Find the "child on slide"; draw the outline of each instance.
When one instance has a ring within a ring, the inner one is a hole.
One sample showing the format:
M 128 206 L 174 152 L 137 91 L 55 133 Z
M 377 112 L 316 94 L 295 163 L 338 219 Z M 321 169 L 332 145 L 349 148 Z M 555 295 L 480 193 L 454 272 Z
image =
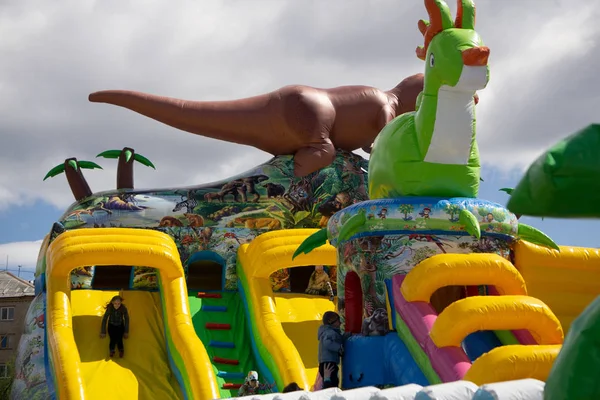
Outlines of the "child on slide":
M 243 385 L 239 389 L 238 393 L 238 397 L 240 397 L 258 394 L 264 394 L 271 393 L 274 386 L 274 384 L 261 384 L 258 380 L 258 373 L 255 371 L 250 371 L 247 376 Z
M 119 356 L 121 359 L 124 355 L 124 351 L 123 338 L 128 339 L 129 327 L 129 317 L 127 307 L 123 304 L 123 299 L 119 296 L 114 296 L 106 306 L 106 310 L 102 319 L 101 327 L 100 338 L 105 338 L 108 325 L 108 333 L 110 340 L 109 347 L 110 357 L 113 357 L 115 353 L 115 346 L 119 351 Z

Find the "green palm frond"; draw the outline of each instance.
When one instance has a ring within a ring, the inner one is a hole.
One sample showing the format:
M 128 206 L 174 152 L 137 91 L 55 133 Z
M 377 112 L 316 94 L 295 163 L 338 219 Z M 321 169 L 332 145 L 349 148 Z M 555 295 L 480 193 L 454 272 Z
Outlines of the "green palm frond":
M 65 172 L 65 167 L 64 163 L 61 163 L 50 170 L 43 179 L 44 182 L 46 179 L 54 177 L 60 174 Z
M 340 242 L 346 241 L 348 239 L 359 229 L 367 222 L 366 213 L 365 209 L 360 209 L 357 214 L 356 214 L 351 217 L 345 222 L 343 224 L 339 231 L 338 238 Z
M 107 150 L 97 155 L 96 158 L 100 157 L 112 159 L 118 159 L 121 153 L 121 150 Z
M 103 169 L 101 166 L 93 162 L 89 161 L 78 161 L 77 163 L 80 169 Z
M 478 221 L 474 214 L 466 209 L 460 210 L 459 219 L 459 223 L 463 224 L 467 233 L 468 233 L 478 239 L 482 238 L 481 237 L 481 229 Z
M 513 195 L 512 194 L 514 190 L 513 188 L 502 188 L 498 190 L 501 191 L 505 192 L 509 195 Z
M 300 245 L 293 255 L 292 260 L 298 256 L 302 254 L 308 254 L 313 250 L 326 244 L 327 242 L 328 234 L 327 229 L 321 229 L 314 233 L 304 240 Z
M 531 226 L 519 222 L 518 229 L 518 234 L 519 238 L 527 241 L 531 243 L 549 248 L 560 251 L 559 246 L 547 235 L 541 231 Z
M 127 149 L 123 150 L 125 151 L 125 161 L 128 162 L 130 161 L 133 154 L 133 152 L 131 150 Z
M 140 163 L 145 166 L 150 167 L 154 169 L 156 169 L 154 165 L 149 159 L 145 157 L 140 154 L 136 153 L 134 156 L 134 160 Z

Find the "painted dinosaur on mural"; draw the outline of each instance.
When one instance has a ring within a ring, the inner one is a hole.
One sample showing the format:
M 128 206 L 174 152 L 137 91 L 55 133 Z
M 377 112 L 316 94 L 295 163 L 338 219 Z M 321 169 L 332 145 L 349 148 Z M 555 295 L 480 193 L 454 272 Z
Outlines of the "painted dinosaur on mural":
M 409 112 L 397 117 L 384 128 L 376 139 L 371 154 L 369 166 L 369 194 L 371 199 L 394 198 L 405 196 L 477 197 L 480 178 L 480 163 L 475 131 L 475 92 L 486 87 L 489 77 L 488 61 L 489 51 L 475 30 L 475 8 L 473 0 L 458 0 L 457 18 L 453 21 L 447 4 L 442 0 L 426 0 L 425 5 L 431 21 L 420 20 L 418 26 L 424 37 L 424 45 L 417 48 L 417 56 L 425 61 L 424 88 L 418 99 L 415 112 Z

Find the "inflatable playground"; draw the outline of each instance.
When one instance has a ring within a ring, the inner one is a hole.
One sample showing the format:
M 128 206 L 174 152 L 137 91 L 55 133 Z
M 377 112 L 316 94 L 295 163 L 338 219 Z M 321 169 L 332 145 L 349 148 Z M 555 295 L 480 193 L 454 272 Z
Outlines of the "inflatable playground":
M 510 196 L 507 206 L 478 198 L 480 163 L 475 132 L 476 91 L 485 89 L 489 79 L 488 50 L 475 30 L 475 8 L 472 0 L 459 0 L 456 19 L 443 0 L 424 0 L 429 19 L 418 23 L 425 40 L 416 55 L 425 61 L 424 73 L 411 76 L 389 91 L 354 86 L 326 90 L 294 85 L 266 95 L 228 102 L 191 102 L 120 90 L 90 94 L 90 101 L 121 106 L 190 133 L 256 147 L 275 157 L 245 173 L 217 182 L 182 188 L 144 190 L 134 189 L 134 163 L 154 168 L 154 163 L 131 148 L 104 151 L 97 156 L 117 160 L 117 189 L 93 194 L 82 170 L 101 168 L 97 163 L 70 158 L 49 171 L 45 180 L 64 173 L 76 201 L 52 227 L 41 246 L 36 272 L 36 297 L 29 310 L 15 365 L 16 374 L 11 393 L 12 399 L 212 399 L 236 397 L 249 371 L 257 371 L 261 382 L 274 386 L 264 398 L 409 399 L 600 399 L 595 370 L 599 359 L 600 299 L 600 250 L 560 246 L 542 232 L 519 221 L 521 215 L 573 218 L 597 218 L 599 162 L 600 126 L 595 124 L 565 139 L 539 158 L 514 189 L 504 189 Z M 340 387 L 320 390 L 317 333 L 326 311 L 337 311 L 346 338 L 340 371 Z M 109 357 L 107 342 L 98 335 L 105 307 L 115 295 L 122 296 L 130 317 L 124 357 Z M 294 381 L 302 391 L 279 393 Z M 368 161 L 351 151 L 360 148 L 371 153 Z

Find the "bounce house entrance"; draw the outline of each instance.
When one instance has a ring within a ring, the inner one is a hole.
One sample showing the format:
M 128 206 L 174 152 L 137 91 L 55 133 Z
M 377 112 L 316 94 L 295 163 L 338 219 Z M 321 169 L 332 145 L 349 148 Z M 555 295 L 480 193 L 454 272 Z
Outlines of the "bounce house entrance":
M 187 284 L 188 290 L 201 291 L 219 291 L 223 290 L 224 274 L 225 260 L 216 253 L 209 251 L 202 251 L 193 254 L 188 261 L 187 266 Z
M 133 266 L 95 266 L 94 275 L 91 285 L 93 289 L 125 289 L 129 288 Z
M 306 290 L 309 284 L 310 278 L 314 271 L 314 266 L 302 266 L 290 268 L 289 272 L 290 280 L 290 292 L 295 293 L 305 293 Z
M 360 333 L 362 324 L 363 298 L 362 288 L 360 279 L 357 273 L 353 271 L 347 273 L 345 280 L 344 290 L 345 302 L 345 331 L 355 333 Z
M 430 302 L 434 309 L 439 314 L 449 305 L 467 296 L 466 289 L 464 286 L 446 286 L 440 288 L 433 293 L 431 297 Z M 477 287 L 475 287 L 475 291 L 477 291 Z

